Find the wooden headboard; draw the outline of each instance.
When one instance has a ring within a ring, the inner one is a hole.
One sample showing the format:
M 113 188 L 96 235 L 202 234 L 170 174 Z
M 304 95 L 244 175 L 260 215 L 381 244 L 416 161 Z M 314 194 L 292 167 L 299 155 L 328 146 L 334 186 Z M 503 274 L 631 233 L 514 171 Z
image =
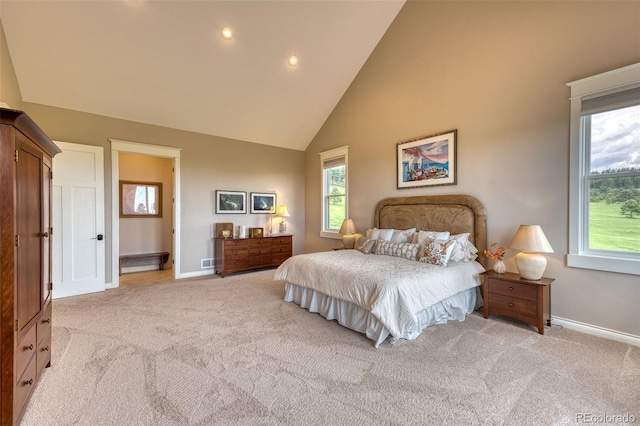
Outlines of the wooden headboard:
M 470 239 L 479 251 L 477 261 L 483 265 L 485 264 L 485 258 L 482 251 L 487 247 L 486 211 L 481 202 L 473 196 L 465 195 L 437 195 L 431 196 L 400 197 L 383 199 L 377 204 L 374 215 L 374 227 L 379 228 L 408 229 L 414 227 L 419 230 L 442 231 L 448 231 L 453 235 L 467 232 L 471 234 Z

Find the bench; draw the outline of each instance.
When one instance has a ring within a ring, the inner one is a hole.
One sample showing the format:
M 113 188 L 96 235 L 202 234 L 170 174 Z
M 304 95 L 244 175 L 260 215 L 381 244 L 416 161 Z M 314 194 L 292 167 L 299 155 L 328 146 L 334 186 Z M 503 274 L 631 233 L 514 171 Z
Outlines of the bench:
M 168 261 L 169 257 L 169 252 L 157 252 L 153 253 L 148 253 L 130 254 L 120 255 L 119 260 L 119 275 L 122 275 L 122 268 L 125 267 L 158 264 L 160 270 L 164 270 L 164 264 Z

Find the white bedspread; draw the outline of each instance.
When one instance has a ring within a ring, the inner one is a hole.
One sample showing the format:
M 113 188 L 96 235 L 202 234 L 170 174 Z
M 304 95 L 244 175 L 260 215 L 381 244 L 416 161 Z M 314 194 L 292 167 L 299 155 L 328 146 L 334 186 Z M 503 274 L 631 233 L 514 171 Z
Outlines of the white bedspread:
M 329 296 L 348 301 L 370 311 L 388 330 L 393 337 L 399 338 L 408 330 L 417 324 L 417 313 L 442 300 L 463 291 L 480 285 L 479 274 L 485 270 L 478 262 L 450 262 L 447 267 L 443 267 L 384 255 L 365 255 L 356 250 L 341 250 L 292 256 L 280 265 L 273 280 L 283 280 L 301 286 L 317 290 Z

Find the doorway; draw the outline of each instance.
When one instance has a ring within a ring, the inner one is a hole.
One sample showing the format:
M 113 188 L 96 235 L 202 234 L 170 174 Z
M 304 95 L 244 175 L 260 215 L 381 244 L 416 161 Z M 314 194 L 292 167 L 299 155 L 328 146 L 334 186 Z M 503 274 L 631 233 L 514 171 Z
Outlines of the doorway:
M 180 278 L 180 183 L 180 149 L 111 139 L 112 149 L 112 225 L 113 235 L 112 258 L 112 287 L 118 287 L 120 283 L 119 260 L 122 248 L 128 251 L 132 250 L 141 251 L 148 250 L 145 245 L 144 236 L 140 236 L 134 242 L 134 248 L 130 245 L 122 246 L 121 235 L 121 227 L 130 227 L 130 223 L 120 223 L 120 187 L 119 182 L 121 178 L 121 154 L 131 154 L 135 156 L 154 157 L 159 160 L 164 159 L 171 168 L 172 174 L 169 187 L 171 196 L 167 198 L 164 209 L 169 217 L 170 226 L 166 226 L 170 235 L 165 236 L 170 242 L 164 242 L 165 246 L 169 245 L 172 249 L 168 250 L 173 260 L 172 271 L 173 278 Z M 122 162 L 123 173 L 131 173 L 125 170 L 131 166 L 125 162 L 130 159 L 125 156 L 126 160 Z M 154 231 L 146 231 L 154 233 L 151 238 L 158 238 L 158 233 Z M 139 231 L 139 225 L 132 228 Z M 150 219 L 137 219 L 143 221 Z

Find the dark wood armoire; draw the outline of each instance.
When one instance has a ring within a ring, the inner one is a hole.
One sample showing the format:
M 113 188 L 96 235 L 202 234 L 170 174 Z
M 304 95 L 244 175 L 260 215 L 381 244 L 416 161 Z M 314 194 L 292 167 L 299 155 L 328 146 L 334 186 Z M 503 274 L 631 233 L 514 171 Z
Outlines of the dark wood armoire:
M 51 321 L 52 317 L 51 300 L 51 258 L 52 236 L 51 220 L 52 158 L 60 151 L 38 126 L 22 111 L 0 108 L 0 288 L 1 304 L 0 327 L 0 395 L 0 419 L 2 425 L 10 425 L 19 423 L 34 388 L 44 368 L 51 364 Z

